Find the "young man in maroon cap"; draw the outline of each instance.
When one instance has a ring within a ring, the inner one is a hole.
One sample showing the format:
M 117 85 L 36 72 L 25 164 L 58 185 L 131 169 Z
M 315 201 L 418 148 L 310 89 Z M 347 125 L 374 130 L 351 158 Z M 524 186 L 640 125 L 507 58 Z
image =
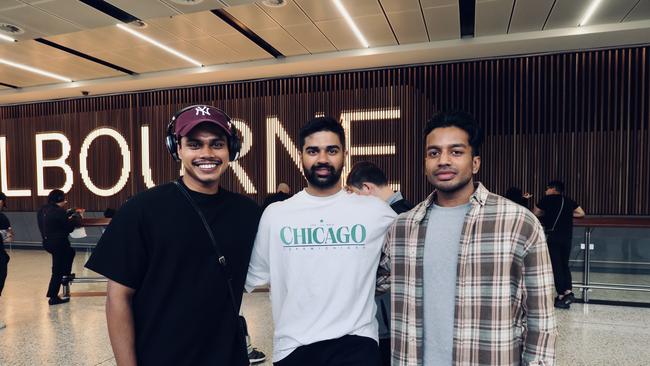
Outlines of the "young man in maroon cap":
M 239 135 L 224 112 L 211 106 L 197 105 L 180 110 L 172 119 L 168 128 L 167 146 L 175 160 L 182 162 L 185 173 L 178 181 L 161 185 L 134 196 L 122 206 L 103 235 L 86 266 L 108 278 L 106 310 L 109 334 L 117 365 L 249 365 L 237 312 L 241 303 L 244 282 L 261 210 L 255 202 L 243 196 L 228 191 L 219 186 L 220 178 L 230 162 L 236 158 L 241 144 Z

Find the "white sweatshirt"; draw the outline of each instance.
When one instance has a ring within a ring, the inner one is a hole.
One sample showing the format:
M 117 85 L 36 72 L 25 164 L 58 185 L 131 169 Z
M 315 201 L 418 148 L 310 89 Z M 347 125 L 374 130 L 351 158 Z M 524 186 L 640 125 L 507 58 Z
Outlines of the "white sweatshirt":
M 357 335 L 377 339 L 376 307 L 374 297 L 377 268 L 385 234 L 396 215 L 390 207 L 378 198 L 347 193 L 342 190 L 334 195 L 326 197 L 311 196 L 304 190 L 286 200 L 269 205 L 261 219 L 250 263 L 246 284 L 247 291 L 252 291 L 255 287 L 270 284 L 274 332 L 273 362 L 277 362 L 287 356 L 297 347 L 349 335 Z

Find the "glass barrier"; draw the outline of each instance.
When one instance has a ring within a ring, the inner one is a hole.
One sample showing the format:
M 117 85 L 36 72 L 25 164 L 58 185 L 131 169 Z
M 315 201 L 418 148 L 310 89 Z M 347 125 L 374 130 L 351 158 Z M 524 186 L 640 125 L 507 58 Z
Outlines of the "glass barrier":
M 574 231 L 570 263 L 574 288 L 574 292 L 586 302 L 593 301 L 650 304 L 650 218 L 627 218 L 590 217 L 574 220 Z

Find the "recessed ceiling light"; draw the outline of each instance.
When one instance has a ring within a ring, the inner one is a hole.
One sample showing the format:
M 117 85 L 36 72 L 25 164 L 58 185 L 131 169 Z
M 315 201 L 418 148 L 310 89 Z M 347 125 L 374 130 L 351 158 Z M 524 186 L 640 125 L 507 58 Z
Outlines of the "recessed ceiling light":
M 357 38 L 364 47 L 368 49 L 369 45 L 367 41 L 355 23 L 346 9 L 339 0 L 333 0 L 335 5 L 348 24 L 351 29 Z
M 579 26 L 583 26 L 588 22 L 595 11 L 600 4 L 602 0 L 593 0 L 591 4 L 585 13 L 582 19 L 578 25 Z
M 123 24 L 117 24 L 117 27 L 145 41 L 155 46 L 160 48 L 169 53 L 173 54 L 173 55 L 200 67 L 204 66 L 203 64 L 185 55 L 180 52 L 157 41 L 131 28 L 127 25 Z
M 23 34 L 26 32 L 22 28 L 16 25 L 9 23 L 0 23 L 0 32 L 9 35 L 18 35 Z
M 0 39 L 11 42 L 16 42 L 16 38 L 12 38 L 16 35 L 20 35 L 26 32 L 21 28 L 20 27 L 13 24 L 7 23 L 0 23 Z
M 72 82 L 73 80 L 69 78 L 56 74 L 43 70 L 22 64 L 9 61 L 4 59 L 0 59 L 0 63 L 23 70 L 27 71 L 52 78 L 66 82 Z
M 263 0 L 262 3 L 264 5 L 268 7 L 281 7 L 286 5 L 287 4 L 286 0 Z

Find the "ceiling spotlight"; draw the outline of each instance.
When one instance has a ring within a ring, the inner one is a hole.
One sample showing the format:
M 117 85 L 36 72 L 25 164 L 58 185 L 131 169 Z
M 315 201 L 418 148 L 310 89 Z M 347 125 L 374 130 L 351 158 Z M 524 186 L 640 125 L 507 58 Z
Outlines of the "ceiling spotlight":
M 287 4 L 286 0 L 263 0 L 262 3 L 264 5 L 268 7 L 281 7 L 286 5 Z
M 26 32 L 22 28 L 16 25 L 9 23 L 0 23 L 0 32 L 11 35 L 18 35 L 23 34 Z
M 18 41 L 12 36 L 23 34 L 26 32 L 23 29 L 16 25 L 8 23 L 0 23 L 0 39 L 10 42 L 14 42 Z

